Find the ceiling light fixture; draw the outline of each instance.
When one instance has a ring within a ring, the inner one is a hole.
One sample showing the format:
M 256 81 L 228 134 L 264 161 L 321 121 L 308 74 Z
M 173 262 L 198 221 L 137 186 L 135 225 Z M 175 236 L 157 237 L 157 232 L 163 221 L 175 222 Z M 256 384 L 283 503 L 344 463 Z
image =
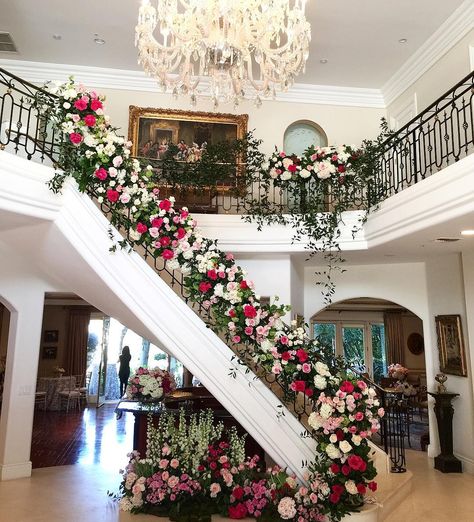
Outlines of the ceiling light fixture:
M 209 77 L 209 87 L 205 89 L 211 96 L 216 109 L 220 101 L 233 101 L 236 106 L 243 98 L 253 97 L 257 106 L 262 105 L 261 97 L 274 97 L 276 86 L 285 92 L 294 82 L 295 78 L 304 68 L 309 54 L 310 26 L 305 16 L 306 0 L 206 0 L 154 0 L 154 6 L 147 0 L 143 0 L 139 12 L 135 41 L 138 48 L 138 60 L 147 74 L 157 79 L 163 92 L 170 88 L 174 95 L 189 94 L 194 106 L 197 94 L 207 94 L 197 90 L 202 77 Z
M 54 40 L 58 40 L 58 41 L 62 39 L 62 36 L 59 34 L 53 34 L 53 38 Z
M 461 235 L 466 236 L 474 236 L 474 229 L 468 229 L 461 231 Z
M 321 59 L 320 62 L 322 64 L 327 64 L 328 62 L 328 60 L 326 59 Z
M 107 42 L 104 39 L 99 37 L 98 34 L 95 34 L 94 43 L 98 45 L 103 45 Z
M 406 38 L 402 38 L 397 41 L 401 44 L 406 44 L 408 41 L 408 39 Z

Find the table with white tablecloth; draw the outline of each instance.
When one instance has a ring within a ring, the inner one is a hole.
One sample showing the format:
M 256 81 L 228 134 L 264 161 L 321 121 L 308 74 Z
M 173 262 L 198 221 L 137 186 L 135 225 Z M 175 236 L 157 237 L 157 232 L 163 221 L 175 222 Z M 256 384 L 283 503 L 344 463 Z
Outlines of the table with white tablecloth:
M 74 389 L 76 383 L 75 376 L 64 376 L 60 377 L 43 377 L 39 379 L 38 387 L 38 391 L 46 391 L 46 410 L 60 410 L 61 406 L 59 392 L 66 390 Z
M 117 370 L 117 363 L 108 363 L 107 368 L 105 388 L 105 400 L 116 400 L 120 398 L 119 380 Z M 93 396 L 97 395 L 98 387 L 98 365 L 93 365 L 87 370 L 91 371 L 91 380 L 89 386 L 89 395 Z

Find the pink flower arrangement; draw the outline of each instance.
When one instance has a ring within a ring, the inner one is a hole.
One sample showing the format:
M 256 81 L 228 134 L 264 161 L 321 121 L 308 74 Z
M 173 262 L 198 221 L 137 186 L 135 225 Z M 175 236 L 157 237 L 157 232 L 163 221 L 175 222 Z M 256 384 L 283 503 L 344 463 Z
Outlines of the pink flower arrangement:
M 141 401 L 145 400 L 159 400 L 176 389 L 176 383 L 173 376 L 168 372 L 159 368 L 151 369 L 141 367 L 130 377 L 126 391 L 126 395 L 128 399 Z

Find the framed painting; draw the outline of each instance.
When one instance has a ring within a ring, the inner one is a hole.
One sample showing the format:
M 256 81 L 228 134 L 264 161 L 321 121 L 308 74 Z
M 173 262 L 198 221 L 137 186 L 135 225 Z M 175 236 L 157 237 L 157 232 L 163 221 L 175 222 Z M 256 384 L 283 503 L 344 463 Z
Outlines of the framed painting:
M 42 350 L 42 358 L 45 359 L 56 359 L 57 357 L 57 347 L 55 346 L 49 347 L 51 346 L 44 346 Z
M 56 343 L 58 342 L 59 334 L 58 336 L 59 332 L 58 330 L 45 330 L 43 334 L 43 342 L 48 343 Z
M 132 142 L 132 155 L 152 159 L 161 159 L 170 144 L 178 145 L 183 161 L 192 161 L 198 159 L 207 145 L 244 138 L 247 132 L 248 114 L 237 115 L 232 114 L 201 112 L 166 109 L 145 108 L 134 106 L 129 106 L 129 138 Z
M 435 317 L 437 333 L 440 362 L 440 371 L 447 374 L 462 376 L 467 376 L 467 370 L 463 337 L 461 319 L 460 315 L 441 315 Z

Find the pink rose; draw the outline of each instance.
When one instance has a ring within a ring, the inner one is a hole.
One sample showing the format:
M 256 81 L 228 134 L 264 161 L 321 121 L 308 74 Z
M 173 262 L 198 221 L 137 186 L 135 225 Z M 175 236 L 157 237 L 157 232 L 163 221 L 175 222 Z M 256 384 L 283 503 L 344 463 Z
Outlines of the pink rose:
M 311 371 L 311 365 L 309 363 L 305 363 L 302 365 L 302 369 L 303 373 L 310 373 Z
M 119 192 L 113 189 L 108 189 L 106 195 L 107 193 L 107 198 L 110 202 L 114 203 L 118 201 L 119 197 Z
M 245 334 L 251 336 L 253 332 L 253 328 L 249 326 L 247 326 L 244 331 L 245 331 Z
M 140 234 L 141 234 L 145 233 L 148 229 L 147 225 L 144 224 L 140 222 L 138 222 L 136 228 L 137 232 Z
M 241 341 L 241 337 L 237 335 L 236 335 L 232 337 L 232 342 L 235 343 L 239 343 Z
M 165 200 L 161 200 L 159 204 L 159 208 L 166 211 L 167 212 L 169 211 L 171 207 L 171 202 L 167 199 L 163 199 Z
M 355 414 L 355 420 L 358 421 L 362 421 L 364 418 L 364 414 L 360 411 Z
M 104 180 L 107 178 L 107 171 L 102 167 L 101 167 L 95 171 L 94 176 L 99 179 L 103 181 Z
M 86 109 L 87 109 L 88 103 L 84 97 L 79 99 L 74 102 L 74 106 L 77 110 L 82 111 Z
M 71 142 L 75 145 L 76 145 L 80 144 L 83 140 L 83 136 L 79 133 L 76 133 L 74 132 L 69 134 L 69 138 Z
M 89 127 L 93 127 L 96 123 L 96 117 L 92 115 L 86 115 L 84 118 L 84 123 Z
M 174 255 L 173 251 L 169 249 L 165 249 L 162 254 L 162 257 L 167 260 L 173 259 Z
M 120 156 L 116 156 L 115 158 L 114 156 L 113 162 L 112 160 L 114 167 L 116 167 L 117 168 L 121 166 L 123 162 L 123 158 Z
M 96 111 L 103 108 L 103 103 L 102 105 L 101 101 L 96 98 L 94 98 L 91 102 L 91 109 L 94 111 Z
M 130 200 L 131 198 L 129 194 L 127 193 L 122 193 L 119 198 L 121 203 L 123 204 L 127 204 Z
M 174 469 L 176 469 L 179 465 L 179 460 L 177 459 L 172 459 L 170 462 L 170 466 Z

